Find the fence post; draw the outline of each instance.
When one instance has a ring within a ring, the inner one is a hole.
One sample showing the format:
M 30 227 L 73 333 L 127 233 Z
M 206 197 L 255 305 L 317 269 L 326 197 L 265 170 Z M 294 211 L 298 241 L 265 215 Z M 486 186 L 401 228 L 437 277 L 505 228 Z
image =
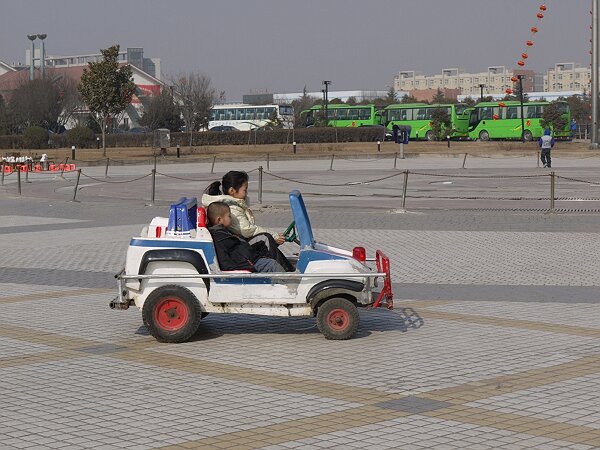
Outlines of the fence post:
M 216 160 L 216 156 L 213 156 L 212 166 L 211 167 L 211 172 L 209 173 L 214 174 L 214 169 Z
M 22 194 L 21 183 L 21 174 L 20 170 L 21 169 L 17 170 L 18 188 L 18 194 L 20 195 Z M 17 165 L 16 167 L 18 167 Z
M 258 196 L 258 203 L 262 205 L 263 185 L 263 167 L 261 166 L 259 166 L 259 177 Z
M 65 167 L 67 164 L 69 157 L 66 157 L 65 160 L 64 164 L 63 162 L 63 167 L 61 171 L 60 177 L 63 178 L 64 178 L 63 176 Z
M 2 187 L 4 185 L 5 169 L 5 165 L 3 162 L 2 167 L 1 179 L 1 183 Z
M 404 150 L 404 142 L 401 142 L 400 145 L 400 159 L 405 159 Z
M 293 141 L 293 153 L 296 154 L 297 152 L 297 145 L 296 141 Z
M 539 169 L 540 165 L 540 151 L 537 151 L 536 153 L 537 159 L 536 157 L 537 161 L 537 166 Z
M 27 168 L 25 177 L 25 183 L 31 183 L 28 178 L 30 177 L 28 177 L 29 171 L 29 167 L 30 169 L 29 165 L 24 166 Z
M 74 189 L 72 201 L 75 202 L 76 200 L 76 196 L 79 184 L 81 173 L 81 169 L 78 169 L 77 174 L 76 184 Z
M 151 196 L 151 204 L 154 204 L 155 200 L 155 193 L 156 181 L 155 183 L 156 175 L 156 169 L 152 169 L 152 173 Z
M 394 167 L 393 167 L 395 171 L 397 168 L 397 162 L 398 154 L 396 151 L 394 159 Z
M 158 156 L 154 155 L 154 171 L 156 171 L 157 167 L 157 157 Z
M 332 154 L 331 159 L 330 166 L 329 170 L 332 171 L 333 171 L 334 156 L 336 155 Z
M 462 169 L 465 169 L 465 167 L 467 156 L 469 154 L 465 153 L 463 160 L 462 167 Z
M 270 171 L 270 155 L 271 154 L 267 153 L 267 170 Z
M 378 140 L 377 143 L 377 151 L 380 152 L 381 150 L 381 141 Z
M 107 158 L 106 161 L 105 174 L 105 178 L 108 178 L 109 161 L 109 158 Z
M 550 203 L 550 208 L 551 212 L 554 212 L 555 206 L 555 173 L 553 170 L 550 175 L 551 176 L 550 191 L 551 196 Z
M 405 208 L 407 189 L 408 177 L 409 171 L 405 169 L 404 174 L 403 184 L 402 197 L 402 201 L 401 206 L 403 210 Z

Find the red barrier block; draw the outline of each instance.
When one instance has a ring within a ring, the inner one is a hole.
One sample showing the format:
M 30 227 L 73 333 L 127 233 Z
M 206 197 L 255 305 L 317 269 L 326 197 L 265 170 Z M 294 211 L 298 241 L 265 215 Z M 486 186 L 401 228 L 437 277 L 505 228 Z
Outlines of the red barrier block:
M 34 166 L 34 172 L 42 172 L 42 166 L 38 164 Z

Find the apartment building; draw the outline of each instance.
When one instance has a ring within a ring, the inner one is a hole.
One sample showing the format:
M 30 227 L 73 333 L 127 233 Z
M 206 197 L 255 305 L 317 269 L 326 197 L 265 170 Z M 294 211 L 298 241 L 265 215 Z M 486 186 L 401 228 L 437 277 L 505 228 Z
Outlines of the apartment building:
M 512 76 L 524 75 L 523 84 L 524 92 L 534 91 L 535 73 L 531 70 L 520 69 L 516 70 L 510 69 L 504 66 L 490 66 L 486 72 L 474 73 L 469 73 L 457 68 L 444 69 L 440 74 L 430 75 L 419 74 L 414 71 L 401 71 L 394 78 L 394 90 L 399 91 L 415 91 L 437 89 L 457 90 L 459 94 L 478 98 L 483 92 L 483 96 L 506 91 L 508 87 L 513 88 Z
M 582 67 L 571 62 L 569 63 L 558 63 L 548 69 L 544 79 L 544 91 L 554 91 L 558 92 L 573 91 L 590 91 L 591 84 L 591 69 L 588 67 Z

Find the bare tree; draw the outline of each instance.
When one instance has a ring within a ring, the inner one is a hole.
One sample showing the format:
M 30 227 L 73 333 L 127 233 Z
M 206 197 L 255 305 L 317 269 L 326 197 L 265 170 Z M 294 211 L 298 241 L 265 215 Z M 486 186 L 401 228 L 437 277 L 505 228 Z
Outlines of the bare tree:
M 73 119 L 77 120 L 77 123 L 80 124 L 80 117 L 77 117 L 77 114 L 82 112 L 84 108 L 84 104 L 77 88 L 78 82 L 71 78 L 65 76 L 61 76 L 54 81 L 54 83 L 58 90 L 62 109 L 62 111 L 58 119 L 59 126 L 65 126 Z
M 189 133 L 189 145 L 192 146 L 193 131 L 198 131 L 202 126 L 207 128 L 211 109 L 214 105 L 219 95 L 216 90 L 212 87 L 210 77 L 204 74 L 194 73 L 181 74 L 177 75 L 172 81 L 174 86 L 176 99 L 180 105 L 183 118 L 186 128 Z M 223 93 L 219 94 L 222 98 Z

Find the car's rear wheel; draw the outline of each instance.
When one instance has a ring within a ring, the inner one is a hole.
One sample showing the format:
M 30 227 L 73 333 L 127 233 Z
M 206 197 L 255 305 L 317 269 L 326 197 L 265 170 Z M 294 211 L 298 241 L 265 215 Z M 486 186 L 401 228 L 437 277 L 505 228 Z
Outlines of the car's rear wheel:
M 479 134 L 479 139 L 482 141 L 489 141 L 490 139 L 489 133 L 485 130 L 482 130 Z
M 529 142 L 533 140 L 533 136 L 531 131 L 529 130 L 525 130 L 523 134 L 523 137 L 525 141 Z
M 429 141 L 434 141 L 435 139 L 435 134 L 433 130 L 428 130 L 425 135 L 426 140 Z
M 359 315 L 356 306 L 350 301 L 344 298 L 330 298 L 319 306 L 317 312 L 317 327 L 326 339 L 335 340 L 345 340 L 351 338 L 357 331 L 359 324 Z
M 197 331 L 202 315 L 199 302 L 192 292 L 182 286 L 172 285 L 167 285 L 154 290 L 145 301 L 142 312 L 144 321 L 151 335 L 160 342 L 177 343 L 185 342 Z

